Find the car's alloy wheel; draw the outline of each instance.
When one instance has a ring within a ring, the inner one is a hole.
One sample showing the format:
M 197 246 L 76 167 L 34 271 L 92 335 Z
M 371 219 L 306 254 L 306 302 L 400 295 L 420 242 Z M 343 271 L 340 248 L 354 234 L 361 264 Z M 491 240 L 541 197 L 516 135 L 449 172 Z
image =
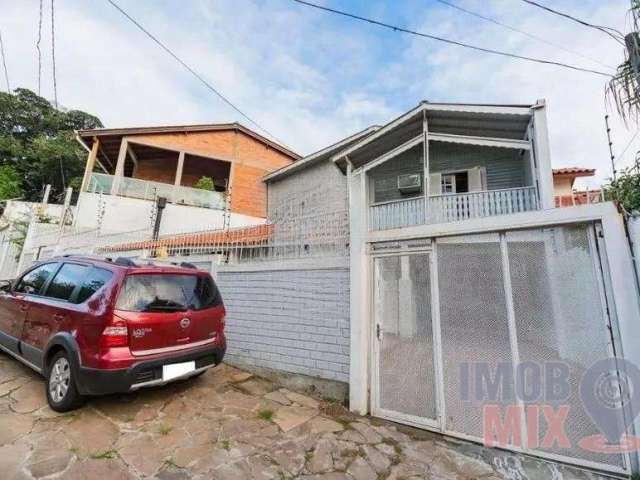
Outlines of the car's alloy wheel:
M 66 358 L 60 356 L 52 366 L 50 373 L 49 384 L 49 392 L 52 399 L 55 403 L 61 403 L 64 399 L 68 391 L 71 379 L 71 372 L 69 363 Z
M 59 351 L 52 358 L 47 371 L 46 393 L 49 406 L 55 411 L 60 412 L 64 412 L 72 410 L 80 406 L 83 401 L 83 397 L 79 393 L 77 389 L 75 374 L 69 356 L 66 351 Z

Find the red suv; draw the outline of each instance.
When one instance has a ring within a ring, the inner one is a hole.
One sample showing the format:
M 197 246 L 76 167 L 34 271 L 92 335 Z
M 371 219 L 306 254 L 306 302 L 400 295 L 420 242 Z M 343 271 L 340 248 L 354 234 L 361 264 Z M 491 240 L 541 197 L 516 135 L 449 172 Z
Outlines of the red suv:
M 135 263 L 128 259 L 115 259 L 74 256 L 64 256 L 36 264 L 14 281 L 0 286 L 0 348 L 46 377 L 46 395 L 52 410 L 67 411 L 80 406 L 83 396 L 130 391 L 197 375 L 221 362 L 226 350 L 225 327 L 225 308 L 215 283 L 209 274 L 185 263 L 178 266 Z

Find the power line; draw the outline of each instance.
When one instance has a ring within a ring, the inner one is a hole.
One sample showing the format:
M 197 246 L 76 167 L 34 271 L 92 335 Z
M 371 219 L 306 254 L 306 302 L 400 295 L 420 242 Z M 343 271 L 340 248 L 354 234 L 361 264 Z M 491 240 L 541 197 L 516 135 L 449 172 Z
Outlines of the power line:
M 252 124 L 266 133 L 275 140 L 285 146 L 285 143 L 281 141 L 274 135 L 246 114 L 206 80 L 157 38 L 146 29 L 137 21 L 117 4 L 112 0 L 105 0 L 109 3 L 159 46 L 185 68 L 207 88 L 248 121 Z
M 57 83 L 56 70 L 55 47 L 55 31 L 54 24 L 55 26 L 54 9 L 55 9 L 54 4 L 55 0 L 51 0 L 51 30 L 52 52 L 52 66 L 53 82 L 54 98 L 55 108 L 58 109 Z
M 511 53 L 477 46 L 433 35 L 412 30 L 402 27 L 393 25 L 347 12 L 312 3 L 304 0 L 291 0 L 297 3 L 328 12 L 369 23 L 398 32 L 405 33 L 438 41 L 445 43 L 483 52 L 531 62 L 557 66 L 570 69 L 599 75 L 607 77 L 612 77 L 608 73 L 545 59 L 540 59 Z
M 39 0 L 39 11 L 38 34 L 38 38 L 36 43 L 36 47 L 38 54 L 38 95 L 41 95 L 41 65 L 42 67 L 41 58 L 41 52 L 40 45 L 42 37 L 41 33 L 42 33 L 43 6 L 43 0 Z
M 8 71 L 6 63 L 6 59 L 4 50 L 4 46 L 1 31 L 0 34 L 0 54 L 2 57 L 2 61 L 4 69 L 4 73 L 7 90 L 8 93 L 12 92 L 11 91 L 9 80 Z
M 445 0 L 435 0 L 440 3 L 486 21 L 502 27 L 511 31 L 519 33 L 540 42 L 588 60 L 608 68 L 615 69 L 615 67 L 606 64 L 581 53 L 567 48 L 559 44 L 547 40 L 543 38 L 507 24 L 495 19 L 464 8 L 460 6 Z
M 568 19 L 585 26 L 596 29 L 606 34 L 616 41 L 624 46 L 625 45 L 623 41 L 624 35 L 619 31 L 615 29 L 609 27 L 592 24 L 577 18 L 571 15 L 558 11 L 546 6 L 536 2 L 532 0 L 521 0 L 524 2 L 533 6 L 537 7 L 554 14 Z M 620 36 L 618 38 L 614 33 Z
M 617 161 L 620 161 L 633 142 L 638 136 L 640 133 L 640 129 L 636 130 L 636 131 L 623 150 L 618 156 Z

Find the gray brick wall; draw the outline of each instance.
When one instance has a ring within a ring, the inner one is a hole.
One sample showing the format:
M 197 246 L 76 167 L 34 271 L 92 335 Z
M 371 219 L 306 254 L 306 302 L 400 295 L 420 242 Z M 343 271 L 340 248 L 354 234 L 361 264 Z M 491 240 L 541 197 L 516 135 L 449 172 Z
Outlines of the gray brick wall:
M 307 375 L 335 381 L 348 382 L 349 370 L 349 272 L 347 268 L 330 269 L 304 269 L 231 272 L 218 271 L 216 279 L 227 309 L 227 332 L 228 346 L 226 361 L 233 364 L 254 366 Z
M 268 217 L 270 218 L 274 215 L 274 211 L 284 204 L 293 203 L 308 202 L 303 206 L 299 205 L 294 210 L 304 215 L 312 215 L 320 213 L 340 211 L 346 212 L 348 208 L 346 176 L 340 172 L 338 168 L 331 161 L 327 159 L 280 180 L 272 181 L 267 184 L 268 203 Z M 314 192 L 318 192 L 318 195 L 309 195 Z M 311 198 L 312 203 L 308 204 Z

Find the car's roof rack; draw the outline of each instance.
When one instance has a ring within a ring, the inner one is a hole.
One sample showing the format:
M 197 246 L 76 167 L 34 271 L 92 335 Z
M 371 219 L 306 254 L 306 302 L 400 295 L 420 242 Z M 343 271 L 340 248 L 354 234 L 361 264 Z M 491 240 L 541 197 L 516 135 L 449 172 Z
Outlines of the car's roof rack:
M 132 267 L 137 267 L 138 265 L 132 259 L 125 257 L 117 257 L 113 262 L 114 264 L 123 266 Z

